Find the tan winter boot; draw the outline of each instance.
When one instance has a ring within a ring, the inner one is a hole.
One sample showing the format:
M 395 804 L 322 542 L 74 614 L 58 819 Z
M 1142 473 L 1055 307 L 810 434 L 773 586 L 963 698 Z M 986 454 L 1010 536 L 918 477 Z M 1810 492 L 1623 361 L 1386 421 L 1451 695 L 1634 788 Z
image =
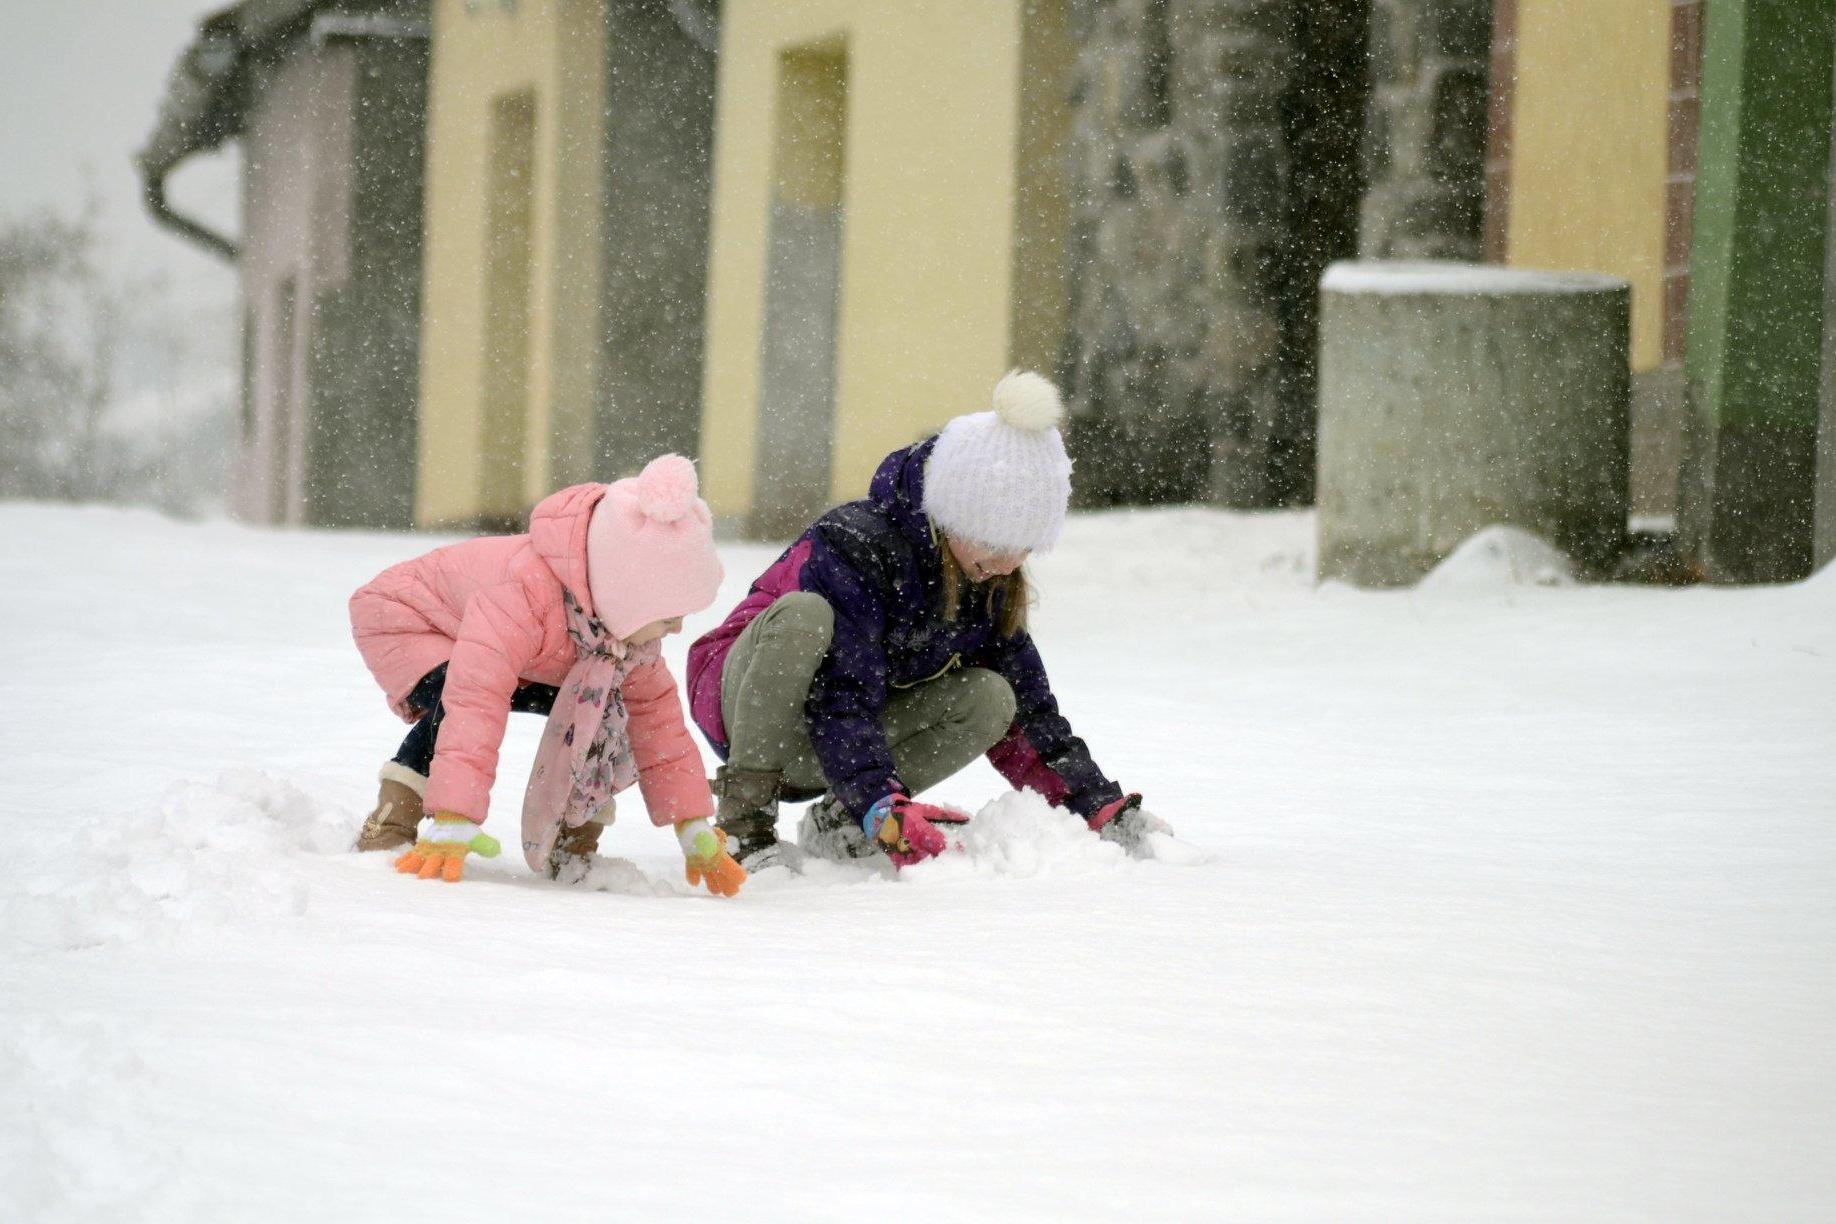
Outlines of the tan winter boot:
M 380 787 L 377 805 L 364 822 L 356 841 L 356 849 L 360 851 L 391 850 L 413 845 L 416 841 L 418 826 L 423 817 L 422 797 L 427 781 L 425 777 L 394 761 L 385 764 L 380 774 Z
M 561 883 L 578 883 L 589 873 L 605 823 L 589 821 L 577 826 L 562 828 L 549 857 L 549 877 Z

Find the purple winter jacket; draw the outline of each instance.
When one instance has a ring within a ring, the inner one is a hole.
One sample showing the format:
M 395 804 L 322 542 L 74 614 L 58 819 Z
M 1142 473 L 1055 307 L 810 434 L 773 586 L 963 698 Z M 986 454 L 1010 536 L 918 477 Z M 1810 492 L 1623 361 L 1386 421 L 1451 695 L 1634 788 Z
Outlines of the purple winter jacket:
M 786 592 L 805 591 L 821 595 L 835 611 L 833 640 L 813 682 L 805 709 L 814 751 L 835 793 L 857 817 L 882 796 L 905 789 L 896 773 L 881 721 L 890 688 L 914 686 L 959 666 L 988 668 L 1008 680 L 1016 696 L 1016 722 L 987 756 L 1016 788 L 1030 788 L 1088 818 L 1122 793 L 1101 771 L 1059 710 L 1037 650 L 1027 632 L 1002 637 L 982 591 L 967 583 L 956 621 L 943 617 L 939 547 L 923 507 L 924 468 L 936 438 L 889 454 L 873 477 L 868 498 L 827 511 L 754 582 L 747 596 L 720 626 L 696 640 L 689 652 L 687 682 L 692 718 L 723 760 L 729 749 L 720 707 L 721 672 L 732 645 L 751 620 Z

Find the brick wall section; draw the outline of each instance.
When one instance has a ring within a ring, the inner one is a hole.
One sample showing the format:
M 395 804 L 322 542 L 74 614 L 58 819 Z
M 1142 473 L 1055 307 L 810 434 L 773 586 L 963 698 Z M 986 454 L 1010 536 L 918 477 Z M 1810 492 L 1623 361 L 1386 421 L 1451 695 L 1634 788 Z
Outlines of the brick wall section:
M 1673 0 L 1671 8 L 1671 51 L 1668 132 L 1668 156 L 1665 275 L 1664 286 L 1664 356 L 1667 363 L 1682 361 L 1685 344 L 1693 204 L 1699 127 L 1703 0 Z
M 1516 32 L 1518 0 L 1495 0 L 1493 14 L 1493 36 L 1490 60 L 1490 79 L 1485 170 L 1485 214 L 1482 251 L 1485 262 L 1504 263 L 1507 256 L 1516 60 Z

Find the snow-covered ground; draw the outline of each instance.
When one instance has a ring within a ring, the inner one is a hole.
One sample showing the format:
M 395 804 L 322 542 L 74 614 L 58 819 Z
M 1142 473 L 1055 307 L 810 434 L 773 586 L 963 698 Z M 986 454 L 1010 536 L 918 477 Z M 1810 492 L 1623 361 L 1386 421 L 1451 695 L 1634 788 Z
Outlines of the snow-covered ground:
M 608 838 L 602 891 L 538 881 L 513 855 L 472 865 L 460 886 L 414 881 L 346 848 L 400 733 L 349 644 L 343 604 L 351 588 L 430 539 L 176 524 L 142 512 L 1 506 L 0 557 L 0 1219 L 342 1220 L 671 1219 L 1819 1220 L 1836 1210 L 1836 571 L 1790 589 L 1680 591 L 1512 585 L 1485 548 L 1423 590 L 1376 595 L 1310 583 L 1310 518 L 1187 510 L 1081 517 L 1039 565 L 1036 631 L 1066 709 L 1105 767 L 1181 832 L 1179 861 L 1133 862 L 1021 798 L 1001 801 L 970 854 L 889 879 L 836 868 L 799 881 L 757 880 L 730 903 L 687 892 L 673 842 L 631 806 Z M 512 827 L 540 722 L 515 718 L 491 828 Z M 731 546 L 723 601 L 691 634 L 734 601 L 771 550 Z M 978 765 L 939 793 L 974 809 L 1003 797 L 994 773 Z

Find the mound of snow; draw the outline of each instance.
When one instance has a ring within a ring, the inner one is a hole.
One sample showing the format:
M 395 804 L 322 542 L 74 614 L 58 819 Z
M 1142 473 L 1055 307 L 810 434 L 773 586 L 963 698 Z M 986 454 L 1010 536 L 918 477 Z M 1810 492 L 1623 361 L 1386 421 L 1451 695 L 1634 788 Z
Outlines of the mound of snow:
M 674 896 L 686 891 L 686 886 L 677 888 L 651 877 L 635 863 L 624 858 L 595 854 L 586 862 L 575 861 L 564 866 L 556 882 L 573 888 L 636 896 Z
M 224 925 L 305 912 L 308 892 L 297 858 L 302 853 L 330 854 L 348 850 L 352 833 L 348 815 L 327 811 L 297 787 L 251 768 L 226 771 L 215 784 L 184 783 L 173 786 L 156 809 L 118 815 L 86 826 L 62 865 L 0 895 L 0 925 L 11 939 L 29 948 L 77 949 L 171 935 L 195 924 Z
M 902 870 L 901 879 L 918 884 L 978 877 L 1010 877 L 1071 876 L 1113 872 L 1129 862 L 1121 848 L 1092 835 L 1082 819 L 1063 809 L 1052 807 L 1041 795 L 1026 791 L 1008 793 L 981 808 L 965 828 L 950 852 Z
M 1525 586 L 1564 586 L 1573 584 L 1573 567 L 1567 556 L 1531 532 L 1505 525 L 1492 525 L 1470 537 L 1420 581 L 1417 590 L 1433 592 L 1501 590 Z
M 1081 817 L 1052 805 L 1033 791 L 1005 792 L 973 813 L 945 804 L 970 818 L 959 828 L 944 827 L 949 847 L 940 856 L 897 870 L 881 855 L 854 862 L 833 862 L 811 856 L 797 875 L 773 870 L 748 880 L 744 895 L 756 897 L 763 893 L 875 882 L 925 885 L 974 879 L 1011 878 L 1071 878 L 1126 870 L 1133 861 L 1122 848 L 1092 834 Z M 1157 835 L 1151 837 L 1152 859 L 1163 864 L 1194 865 L 1211 861 L 1211 856 L 1174 837 Z
M 877 881 L 927 885 L 973 879 L 1010 878 L 1068 878 L 1126 871 L 1133 861 L 1121 847 L 1091 834 L 1083 819 L 1030 791 L 1008 792 L 981 807 L 959 830 L 946 829 L 949 846 L 940 856 L 897 870 L 880 855 L 857 863 L 834 863 L 811 857 L 797 876 L 774 871 L 747 882 L 749 893 Z M 1193 865 L 1210 861 L 1210 856 L 1175 837 L 1156 835 L 1151 838 L 1152 859 L 1165 864 Z

